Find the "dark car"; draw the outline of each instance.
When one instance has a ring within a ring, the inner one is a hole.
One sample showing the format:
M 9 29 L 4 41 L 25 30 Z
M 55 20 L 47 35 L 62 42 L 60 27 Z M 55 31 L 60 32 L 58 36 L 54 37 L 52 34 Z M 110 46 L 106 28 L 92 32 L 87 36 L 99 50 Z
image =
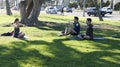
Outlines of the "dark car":
M 72 14 L 72 11 L 73 13 L 72 8 L 68 7 L 65 7 L 64 10 L 66 12 L 71 12 Z
M 87 8 L 87 12 L 88 16 L 95 15 L 93 16 L 98 16 L 98 12 L 96 8 Z M 100 9 L 100 14 L 103 16 L 105 16 L 106 12 L 101 10 Z

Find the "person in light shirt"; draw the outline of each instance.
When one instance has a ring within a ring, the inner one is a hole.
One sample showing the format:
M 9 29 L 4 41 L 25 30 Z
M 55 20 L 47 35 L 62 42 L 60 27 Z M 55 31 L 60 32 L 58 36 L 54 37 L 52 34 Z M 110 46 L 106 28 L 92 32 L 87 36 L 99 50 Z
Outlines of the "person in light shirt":
M 19 20 L 20 19 L 16 18 L 13 24 L 14 28 L 13 37 L 18 38 L 23 38 L 25 34 L 22 32 L 20 32 L 20 27 L 21 23 L 20 25 Z

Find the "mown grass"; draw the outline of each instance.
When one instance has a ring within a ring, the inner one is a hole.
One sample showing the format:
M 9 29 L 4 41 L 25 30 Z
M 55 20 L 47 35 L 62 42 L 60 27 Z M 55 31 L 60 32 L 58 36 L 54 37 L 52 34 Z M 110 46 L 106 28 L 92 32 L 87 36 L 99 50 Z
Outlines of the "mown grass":
M 64 26 L 49 26 L 31 27 L 23 27 L 22 26 L 21 31 L 25 32 L 28 37 L 31 37 L 26 40 L 22 40 L 11 37 L 6 37 L 0 36 L 0 67 L 119 67 L 120 65 L 120 43 L 120 39 L 118 38 L 112 38 L 111 36 L 115 34 L 119 34 L 120 33 L 120 29 L 119 31 L 120 24 L 119 21 L 112 21 L 106 20 L 103 22 L 101 22 L 95 19 L 93 19 L 93 24 L 105 25 L 102 27 L 99 27 L 94 29 L 94 35 L 96 36 L 105 37 L 108 39 L 106 40 L 92 40 L 94 41 L 84 40 L 78 41 L 66 39 L 69 37 L 58 37 L 57 34 L 61 32 L 59 31 L 64 29 Z M 42 21 L 45 22 L 53 22 L 58 24 L 62 23 L 64 24 L 68 22 L 70 20 L 71 22 L 73 18 L 72 16 L 68 17 L 70 16 L 49 15 L 41 14 L 42 15 L 38 18 Z M 1 27 L 4 25 L 11 23 L 15 18 L 19 18 L 19 14 L 18 16 L 17 14 L 12 16 L 0 15 L 0 25 L 1 25 L 0 29 L 0 33 L 8 32 L 13 30 L 13 27 Z M 80 18 L 80 21 L 82 25 L 85 25 L 85 22 L 86 18 Z M 82 33 L 86 31 L 85 30 L 82 26 L 81 28 Z M 106 26 L 110 27 L 110 29 L 106 27 L 103 27 Z M 4 16 L 5 18 L 2 17 Z

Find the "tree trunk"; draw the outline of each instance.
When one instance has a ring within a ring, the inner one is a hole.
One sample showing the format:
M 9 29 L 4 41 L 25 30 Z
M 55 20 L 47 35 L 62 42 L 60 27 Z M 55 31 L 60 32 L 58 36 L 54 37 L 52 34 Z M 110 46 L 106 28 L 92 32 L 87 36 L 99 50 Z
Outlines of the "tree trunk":
M 111 0 L 110 5 L 110 6 L 113 10 L 113 0 Z
M 40 13 L 41 8 L 42 6 L 43 0 L 24 0 L 26 1 L 21 1 L 20 4 L 20 8 L 21 18 L 21 22 L 25 24 L 26 25 L 32 26 L 33 25 L 37 25 L 38 21 L 38 17 Z
M 100 4 L 100 8 L 104 7 L 103 6 L 103 0 L 101 0 Z
M 80 9 L 80 3 L 79 5 L 80 1 L 80 0 L 75 1 L 77 2 L 77 6 L 79 7 L 76 8 Z
M 7 15 L 12 15 L 12 13 L 10 9 L 9 0 L 5 0 L 6 2 L 6 11 Z
M 85 7 L 86 1 L 87 0 L 84 0 L 83 3 L 83 17 L 85 17 L 85 9 L 86 5 Z
M 98 13 L 97 13 L 100 21 L 103 21 L 103 19 L 100 12 L 98 5 L 98 0 L 93 0 L 93 2 L 94 2 Z
M 29 18 L 31 22 L 35 24 L 37 21 L 38 23 L 38 16 L 39 16 L 42 5 L 42 0 L 33 0 L 33 4 L 34 4 L 32 12 Z
M 26 15 L 26 1 L 21 1 L 19 5 L 20 11 L 21 20 L 23 21 L 27 18 Z
M 31 1 L 28 5 L 26 9 L 26 17 L 29 17 L 31 12 L 32 12 L 33 6 L 33 1 Z

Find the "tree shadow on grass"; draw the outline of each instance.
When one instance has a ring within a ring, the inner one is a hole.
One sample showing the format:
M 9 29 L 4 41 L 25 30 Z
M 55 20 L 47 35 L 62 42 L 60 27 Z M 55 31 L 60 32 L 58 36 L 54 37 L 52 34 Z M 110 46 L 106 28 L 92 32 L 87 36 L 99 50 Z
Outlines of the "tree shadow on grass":
M 72 19 L 67 18 L 69 19 L 65 18 L 64 20 L 64 17 L 60 18 L 52 17 L 50 16 L 46 16 L 46 18 L 59 21 L 69 21 L 67 20 L 72 21 L 74 19 Z
M 70 46 L 65 46 L 67 45 L 62 42 L 67 41 L 69 40 L 65 39 L 55 39 L 51 42 L 49 42 L 41 40 L 31 40 L 28 42 L 18 41 L 10 43 L 13 45 L 9 47 L 6 47 L 0 46 L 1 47 L 0 50 L 1 55 L 0 56 L 0 66 L 3 67 L 24 67 L 28 66 L 35 67 L 119 67 L 120 65 L 118 62 L 119 62 L 119 60 L 115 60 L 116 62 L 111 61 L 108 60 L 103 57 L 112 57 L 112 59 L 120 59 L 113 56 L 120 55 L 119 53 L 110 52 L 106 51 L 100 51 L 86 52 L 78 51 L 78 50 L 73 48 Z M 103 47 L 98 46 L 96 46 L 102 50 L 105 50 L 101 48 Z M 42 47 L 45 46 L 44 49 L 39 49 L 39 47 Z M 107 47 L 110 49 L 114 48 L 112 45 L 111 48 Z M 30 48 L 31 46 L 35 46 L 31 48 Z M 117 48 L 115 47 L 115 49 L 119 49 Z M 70 45 L 72 45 L 71 43 Z M 48 55 L 49 54 L 51 55 Z
M 112 37 L 112 35 L 119 34 L 120 32 L 120 31 L 107 29 L 101 29 L 95 28 L 94 31 L 94 35 L 97 36 L 110 37 Z
M 42 30 L 51 31 L 51 30 L 54 31 L 62 31 L 67 27 L 68 23 L 63 23 L 49 22 L 43 21 L 39 21 L 40 25 L 41 26 L 37 26 L 35 27 Z M 119 27 L 113 28 L 113 30 L 111 29 L 105 29 L 101 27 L 102 28 L 94 28 L 94 35 L 97 36 L 106 36 L 104 37 L 110 36 L 110 37 L 115 34 L 119 34 L 120 32 L 120 31 L 115 30 L 115 29 L 119 29 Z M 85 32 L 86 30 L 86 29 L 85 25 L 82 25 L 81 23 L 81 31 L 79 32 Z
M 67 23 L 62 23 L 50 22 L 43 21 L 39 21 L 40 24 L 37 26 L 35 26 L 39 29 L 44 30 L 51 30 L 60 31 L 64 29 L 66 27 Z
M 101 48 L 99 49 L 110 50 L 120 50 L 119 46 L 120 48 L 120 39 L 118 39 L 112 38 L 114 39 L 110 39 L 102 40 L 103 41 L 98 40 L 92 41 L 98 45 L 96 45 L 94 46 Z M 105 47 L 105 45 L 106 45 L 106 46 Z

